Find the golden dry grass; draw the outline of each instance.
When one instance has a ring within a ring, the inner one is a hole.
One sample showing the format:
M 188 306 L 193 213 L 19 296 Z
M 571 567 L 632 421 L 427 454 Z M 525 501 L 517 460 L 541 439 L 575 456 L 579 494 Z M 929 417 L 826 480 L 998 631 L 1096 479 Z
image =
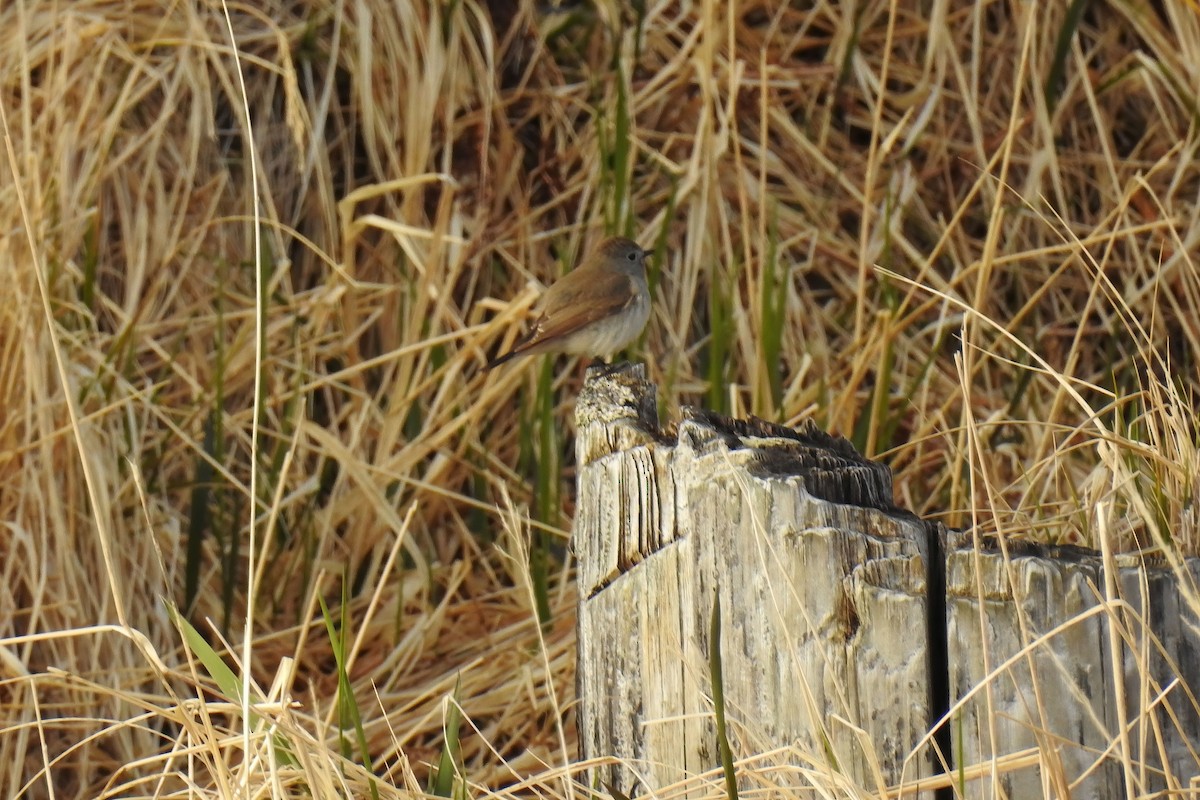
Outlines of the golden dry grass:
M 638 354 L 670 407 L 692 402 L 794 422 L 809 416 L 893 465 L 900 506 L 1011 535 L 1095 544 L 1101 516 L 1118 548 L 1159 548 L 1172 560 L 1197 550 L 1196 356 L 1200 342 L 1198 111 L 1200 16 L 1193 2 L 1087 4 L 1050 103 L 1046 96 L 1066 8 L 1025 3 L 921 4 L 647 3 L 643 18 L 617 3 L 551 9 L 521 2 L 281 2 L 225 7 L 214 0 L 17 0 L 0 8 L 0 96 L 7 152 L 0 188 L 0 275 L 10 288 L 0 312 L 0 757 L 3 797 L 340 796 L 399 796 L 422 787 L 441 750 L 443 709 L 457 682 L 465 716 L 460 766 L 472 793 L 568 796 L 581 773 L 569 708 L 573 694 L 573 585 L 553 546 L 548 596 L 553 623 L 540 629 L 523 541 L 566 537 L 571 512 L 568 419 L 578 373 L 560 367 L 540 407 L 534 364 L 481 374 L 484 359 L 516 336 L 537 291 L 607 229 L 629 230 L 655 249 L 656 310 Z M 249 728 L 240 704 L 220 694 L 164 609 L 193 595 L 187 614 L 251 689 L 270 728 Z M 317 598 L 347 619 L 348 672 L 364 731 L 338 737 L 337 664 Z

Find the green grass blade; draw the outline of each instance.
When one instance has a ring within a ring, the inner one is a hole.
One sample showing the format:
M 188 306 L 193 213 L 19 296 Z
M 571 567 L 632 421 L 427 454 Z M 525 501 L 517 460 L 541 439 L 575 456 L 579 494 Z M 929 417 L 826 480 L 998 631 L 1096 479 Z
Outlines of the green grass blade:
M 183 638 L 186 646 L 199 660 L 206 673 L 215 681 L 222 694 L 231 699 L 240 701 L 242 689 L 242 682 L 193 625 L 180 614 L 176 606 L 168 602 L 166 606 L 169 617 Z M 271 739 L 277 758 L 282 765 L 295 766 L 298 762 L 286 740 L 280 733 L 274 733 Z M 257 728 L 263 720 L 258 714 L 250 713 L 251 726 Z M 262 698 L 256 697 L 251 700 L 256 703 L 262 702 Z
M 1057 36 L 1051 66 L 1044 87 L 1044 96 L 1048 111 L 1053 111 L 1062 93 L 1067 60 L 1071 46 L 1087 4 L 1089 0 L 1072 0 Z
M 210 460 L 215 457 L 215 429 L 219 422 L 216 418 L 219 411 L 212 409 L 204 425 L 203 454 L 198 454 L 195 460 L 195 469 L 192 483 L 188 521 L 188 533 L 184 566 L 185 582 L 184 607 L 189 610 L 193 608 L 199 589 L 199 579 L 203 564 L 203 539 L 212 526 L 212 521 L 210 501 L 215 471 Z
M 718 267 L 713 270 L 709 298 L 709 332 L 706 369 L 709 392 L 708 406 L 719 413 L 729 413 L 727 372 L 729 368 L 728 359 L 733 333 L 732 288 L 735 282 L 731 273 Z
M 780 266 L 778 255 L 778 232 L 777 207 L 773 204 L 768 233 L 768 239 L 761 281 L 761 313 L 762 323 L 760 333 L 763 362 L 761 368 L 765 371 L 769 396 L 769 408 L 765 403 L 757 410 L 760 414 L 778 419 L 782 409 L 782 372 L 781 361 L 787 294 L 787 270 Z
M 710 625 L 709 660 L 710 674 L 713 690 L 714 707 L 719 751 L 728 800 L 737 800 L 738 794 L 737 779 L 727 733 L 721 652 L 721 615 L 719 594 L 714 593 L 714 602 Z
M 180 614 L 173 603 L 167 603 L 168 614 L 181 634 L 187 647 L 194 653 L 207 673 L 216 683 L 220 692 L 230 699 L 240 701 L 242 692 L 242 682 L 193 625 Z
M 336 625 L 323 596 L 317 595 L 334 657 L 338 681 L 337 701 L 339 721 L 339 737 L 343 756 L 350 759 L 353 754 L 351 743 L 344 733 L 349 727 L 354 730 L 360 762 L 369 773 L 374 770 L 364 726 L 347 669 L 347 632 L 349 621 L 349 580 L 343 574 L 340 618 Z M 378 799 L 379 795 L 377 783 L 373 779 L 370 785 L 373 798 Z
M 633 221 L 632 206 L 628 198 L 630 174 L 631 154 L 629 131 L 631 126 L 624 70 L 618 62 L 614 69 L 616 83 L 617 99 L 615 114 L 615 133 L 613 141 L 612 159 L 613 191 L 611 197 L 611 213 L 609 230 L 631 234 Z
M 535 468 L 537 472 L 537 506 L 540 519 L 546 522 L 557 521 L 560 507 L 559 461 L 560 443 L 554 418 L 554 403 L 552 359 L 544 359 L 537 392 L 539 452 Z M 536 608 L 540 625 L 548 625 L 552 617 L 549 593 L 549 570 L 551 540 L 546 532 L 538 530 L 533 537 L 530 550 L 530 567 Z
M 460 704 L 461 675 L 458 677 L 452 696 L 452 701 L 447 704 L 445 727 L 445 741 L 435 770 L 431 775 L 428 794 L 439 797 L 451 797 L 461 762 L 460 730 L 462 718 Z
M 610 784 L 607 780 L 603 785 L 606 790 L 614 800 L 632 800 L 629 796 Z

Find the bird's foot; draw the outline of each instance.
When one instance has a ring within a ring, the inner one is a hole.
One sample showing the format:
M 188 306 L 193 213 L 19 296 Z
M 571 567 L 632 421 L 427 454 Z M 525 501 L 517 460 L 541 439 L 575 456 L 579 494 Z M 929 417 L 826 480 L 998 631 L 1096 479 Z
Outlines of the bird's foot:
M 599 378 L 605 378 L 622 371 L 629 366 L 630 362 L 624 361 L 618 361 L 611 364 L 607 364 L 601 359 L 597 357 L 588 365 L 587 372 Z

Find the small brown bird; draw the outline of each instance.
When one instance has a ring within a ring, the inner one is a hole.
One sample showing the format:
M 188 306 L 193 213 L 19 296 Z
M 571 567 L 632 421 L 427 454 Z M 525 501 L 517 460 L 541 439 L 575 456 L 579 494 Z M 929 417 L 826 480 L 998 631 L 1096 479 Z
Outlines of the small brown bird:
M 645 263 L 648 253 L 633 241 L 622 237 L 611 237 L 604 240 L 581 265 L 558 280 L 544 294 L 539 305 L 540 315 L 528 334 L 508 352 L 492 360 L 485 369 L 490 369 L 518 356 L 547 352 L 557 352 L 597 356 L 608 355 L 626 345 L 639 335 L 648 320 L 650 311 L 650 293 L 646 278 Z

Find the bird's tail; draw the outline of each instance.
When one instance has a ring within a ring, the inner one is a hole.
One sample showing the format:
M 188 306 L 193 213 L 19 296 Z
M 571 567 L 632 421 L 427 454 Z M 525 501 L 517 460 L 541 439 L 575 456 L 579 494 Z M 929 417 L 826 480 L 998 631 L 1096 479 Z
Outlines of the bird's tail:
M 500 355 L 488 362 L 484 368 L 484 371 L 488 371 L 505 363 L 522 353 L 518 350 L 514 349 L 504 354 Z

